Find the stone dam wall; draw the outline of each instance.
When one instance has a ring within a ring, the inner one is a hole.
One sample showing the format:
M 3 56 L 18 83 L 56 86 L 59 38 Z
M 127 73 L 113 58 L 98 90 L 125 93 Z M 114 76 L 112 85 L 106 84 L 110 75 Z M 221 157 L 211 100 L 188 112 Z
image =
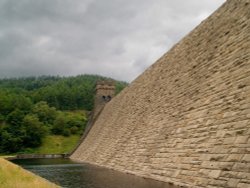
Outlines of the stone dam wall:
M 178 43 L 110 102 L 106 105 L 88 135 L 71 157 L 73 159 L 145 177 L 190 187 L 223 187 L 250 188 L 250 4 L 249 0 L 228 0 L 225 4 Z

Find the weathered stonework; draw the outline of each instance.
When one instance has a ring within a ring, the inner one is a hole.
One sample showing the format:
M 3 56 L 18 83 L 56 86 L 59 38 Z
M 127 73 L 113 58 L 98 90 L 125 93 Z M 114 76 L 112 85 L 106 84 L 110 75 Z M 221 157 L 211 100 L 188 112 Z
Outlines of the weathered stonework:
M 89 119 L 88 117 L 88 122 L 85 128 L 84 132 L 81 137 L 77 145 L 74 149 L 69 155 L 72 155 L 78 148 L 83 141 L 87 136 L 89 132 L 95 123 L 102 111 L 104 107 L 107 103 L 111 101 L 111 100 L 115 95 L 115 82 L 111 80 L 99 80 L 101 81 L 97 81 L 95 90 L 94 107 L 93 111 L 91 113 Z
M 239 188 L 250 187 L 250 0 L 228 0 L 224 5 L 155 63 L 118 95 L 107 104 L 86 138 L 70 158 L 146 177 L 192 187 L 234 187 Z

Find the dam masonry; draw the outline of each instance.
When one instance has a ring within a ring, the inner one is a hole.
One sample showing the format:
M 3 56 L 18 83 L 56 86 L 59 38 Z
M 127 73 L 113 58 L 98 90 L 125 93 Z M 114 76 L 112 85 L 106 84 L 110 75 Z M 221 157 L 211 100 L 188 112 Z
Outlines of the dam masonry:
M 250 0 L 228 0 L 220 8 L 185 37 L 119 94 L 106 104 L 86 137 L 69 158 L 105 167 L 119 171 L 188 187 L 207 187 L 250 188 L 250 182 Z

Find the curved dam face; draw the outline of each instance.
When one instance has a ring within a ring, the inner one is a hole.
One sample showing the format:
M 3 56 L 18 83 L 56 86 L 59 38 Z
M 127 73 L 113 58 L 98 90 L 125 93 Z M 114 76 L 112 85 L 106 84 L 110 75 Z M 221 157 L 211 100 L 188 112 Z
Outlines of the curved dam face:
M 71 157 L 72 159 L 142 176 L 176 184 L 194 187 L 250 187 L 250 10 L 250 0 L 228 0 L 225 4 L 162 57 L 150 67 L 129 86 L 107 104 L 85 139 Z

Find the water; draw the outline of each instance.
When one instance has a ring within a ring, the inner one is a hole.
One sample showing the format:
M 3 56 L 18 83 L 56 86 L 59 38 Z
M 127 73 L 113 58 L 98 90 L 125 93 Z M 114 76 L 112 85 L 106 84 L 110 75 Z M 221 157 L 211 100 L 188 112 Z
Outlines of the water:
M 11 161 L 34 173 L 42 177 L 63 187 L 68 188 L 173 188 L 175 187 L 166 183 L 153 180 L 149 179 L 146 179 L 132 175 L 127 174 L 116 171 L 87 164 L 81 163 L 76 163 L 68 159 L 22 159 L 18 160 Z

